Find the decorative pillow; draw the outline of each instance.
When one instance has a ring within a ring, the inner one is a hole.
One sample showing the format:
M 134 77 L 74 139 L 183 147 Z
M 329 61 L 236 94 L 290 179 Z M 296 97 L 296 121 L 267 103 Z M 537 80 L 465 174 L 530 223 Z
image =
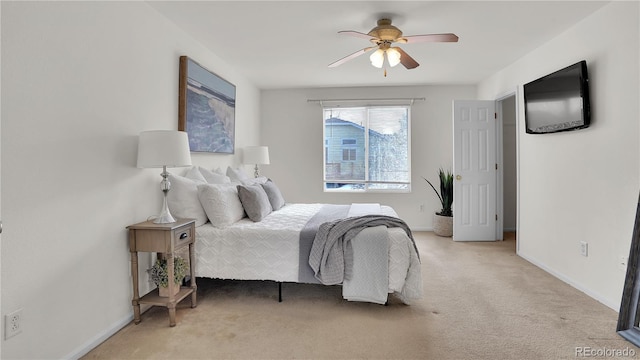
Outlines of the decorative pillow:
M 279 189 L 273 181 L 270 179 L 262 185 L 263 188 L 268 197 L 270 203 L 274 211 L 280 209 L 286 203 Z
M 272 208 L 267 195 L 261 185 L 258 184 L 254 185 L 238 185 L 237 188 L 239 197 L 243 207 L 248 216 L 252 221 L 257 222 L 261 221 L 266 216 L 272 212 Z
M 232 182 L 238 182 L 242 183 L 245 180 L 249 180 L 250 178 L 242 168 L 233 168 L 229 166 L 227 168 L 226 175 L 230 178 Z
M 243 207 L 238 196 L 238 192 L 236 188 L 236 184 L 228 183 L 230 184 L 198 184 L 197 189 L 198 197 L 207 216 L 212 225 L 219 228 L 228 226 L 243 218 L 245 215 Z
M 167 200 L 170 211 L 175 218 L 191 218 L 196 219 L 195 226 L 200 226 L 207 222 L 207 215 L 202 206 L 198 197 L 198 191 L 197 187 L 200 182 L 185 177 L 174 175 L 170 173 L 167 179 L 171 182 L 171 187 L 167 195 Z
M 199 171 L 198 167 L 193 166 L 188 170 L 184 176 L 185 177 L 192 180 L 203 183 L 207 182 L 205 178 L 201 172 Z
M 251 185 L 264 184 L 268 180 L 267 178 L 263 176 L 260 176 L 256 178 L 249 178 L 240 182 L 244 185 Z
M 198 167 L 199 170 L 205 180 L 205 182 L 212 184 L 219 184 L 230 183 L 231 181 L 229 177 L 225 175 L 221 174 L 215 172 L 202 167 Z

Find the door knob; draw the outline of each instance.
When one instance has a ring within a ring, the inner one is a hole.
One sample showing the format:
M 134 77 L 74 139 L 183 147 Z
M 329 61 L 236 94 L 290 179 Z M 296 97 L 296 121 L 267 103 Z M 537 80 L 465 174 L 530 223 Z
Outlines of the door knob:
M 463 178 L 459 175 L 456 175 L 456 180 L 460 180 Z

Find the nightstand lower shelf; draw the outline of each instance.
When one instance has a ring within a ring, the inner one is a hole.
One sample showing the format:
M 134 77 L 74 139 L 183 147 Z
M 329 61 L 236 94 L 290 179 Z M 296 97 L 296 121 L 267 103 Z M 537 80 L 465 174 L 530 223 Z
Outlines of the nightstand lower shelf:
M 148 304 L 156 306 L 167 306 L 170 302 L 169 297 L 159 297 L 159 290 L 155 289 L 142 297 L 138 300 L 139 304 Z M 180 291 L 174 296 L 174 299 L 176 304 L 180 302 L 188 296 L 194 291 L 192 288 L 186 287 L 181 287 Z M 196 307 L 193 304 L 192 307 Z

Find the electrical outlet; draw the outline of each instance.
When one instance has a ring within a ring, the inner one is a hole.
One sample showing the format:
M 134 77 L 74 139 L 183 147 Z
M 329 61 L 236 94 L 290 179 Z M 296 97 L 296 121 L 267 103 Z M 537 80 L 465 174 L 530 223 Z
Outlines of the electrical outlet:
M 6 340 L 22 332 L 22 313 L 23 309 L 19 309 L 9 314 L 5 315 L 5 340 Z
M 424 212 L 424 204 L 421 204 L 419 207 L 419 211 L 422 212 Z
M 584 241 L 580 241 L 580 254 L 583 256 L 587 257 L 588 255 L 588 243 Z

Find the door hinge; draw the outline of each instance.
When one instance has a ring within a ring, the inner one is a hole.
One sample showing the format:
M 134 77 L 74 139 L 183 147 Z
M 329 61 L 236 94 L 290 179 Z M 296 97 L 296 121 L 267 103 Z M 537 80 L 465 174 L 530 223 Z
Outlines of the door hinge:
M 498 216 L 497 213 L 495 216 L 495 220 L 498 221 Z
M 498 113 L 494 112 L 494 119 L 497 120 L 497 114 Z
M 495 165 L 495 169 L 498 170 L 498 165 L 497 162 Z

